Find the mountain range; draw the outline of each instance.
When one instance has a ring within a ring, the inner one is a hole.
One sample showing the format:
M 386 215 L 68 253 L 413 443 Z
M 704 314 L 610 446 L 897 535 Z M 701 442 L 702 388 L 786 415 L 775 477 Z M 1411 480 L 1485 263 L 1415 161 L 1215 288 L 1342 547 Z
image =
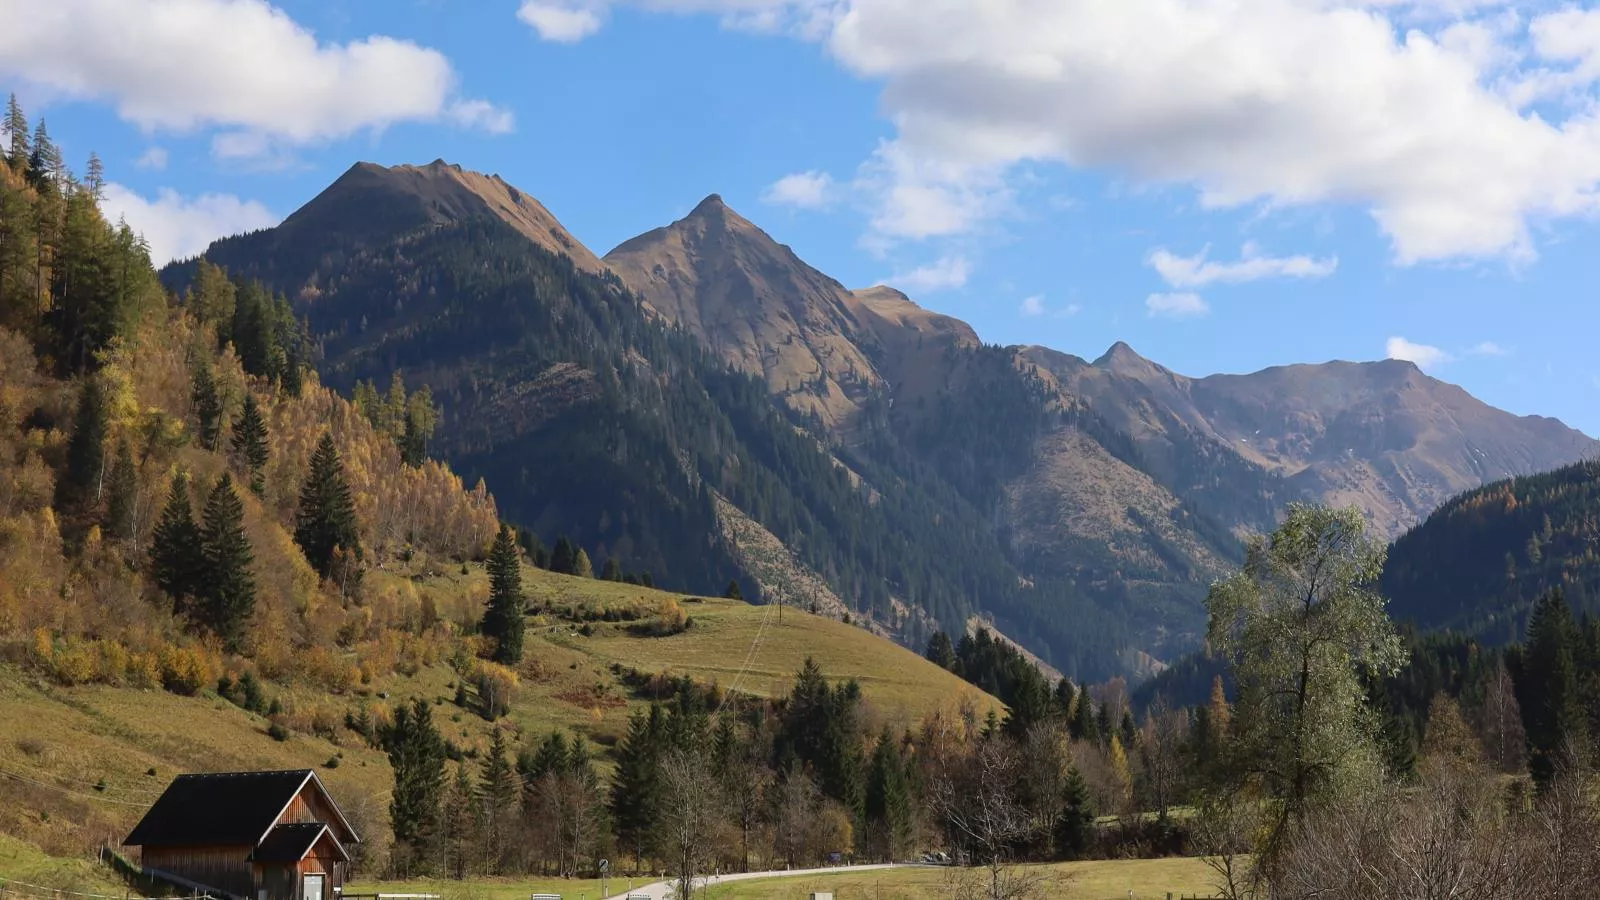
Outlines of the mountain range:
M 486 477 L 508 515 L 548 539 L 567 533 L 594 553 L 655 574 L 660 584 L 704 592 L 736 578 L 761 596 L 855 618 L 912 644 L 981 615 L 1055 667 L 1080 678 L 1149 670 L 1198 644 L 1206 585 L 1241 557 L 1240 535 L 1269 527 L 1290 501 L 1357 504 L 1381 537 L 1394 538 L 1464 489 L 1593 457 L 1600 444 L 1555 420 L 1504 413 L 1402 361 L 1283 366 L 1251 374 L 1187 378 L 1117 344 L 1093 362 L 1043 347 L 987 346 L 967 323 L 927 310 L 888 285 L 855 290 L 816 270 L 713 194 L 683 218 L 596 256 L 533 198 L 500 180 L 438 161 L 425 166 L 357 165 L 276 228 L 217 241 L 204 257 L 287 293 L 319 342 L 323 380 L 339 387 L 400 372 L 410 387 L 428 384 L 444 406 L 435 448 L 466 474 Z M 179 286 L 194 269 L 194 261 L 169 267 L 164 277 Z

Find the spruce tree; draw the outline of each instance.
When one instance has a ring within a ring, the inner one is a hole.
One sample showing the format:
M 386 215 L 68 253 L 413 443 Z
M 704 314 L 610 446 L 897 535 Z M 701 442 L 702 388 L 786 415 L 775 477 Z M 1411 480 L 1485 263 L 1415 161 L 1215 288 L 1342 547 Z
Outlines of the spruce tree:
M 487 566 L 491 584 L 489 601 L 480 627 L 482 632 L 496 641 L 494 660 L 503 664 L 514 665 L 522 658 L 524 638 L 524 601 L 520 573 L 520 559 L 511 530 L 502 524 L 496 538 Z
M 552 552 L 549 565 L 549 571 L 560 574 L 566 574 L 570 575 L 576 573 L 577 557 L 577 551 L 574 545 L 564 534 L 557 541 Z
M 938 630 L 930 637 L 925 652 L 925 658 L 944 669 L 953 672 L 957 669 L 958 663 L 953 644 L 948 634 L 942 630 Z
M 1069 769 L 1063 788 L 1061 812 L 1055 824 L 1055 845 L 1058 851 L 1070 859 L 1080 858 L 1086 855 L 1094 838 L 1094 825 L 1096 814 L 1088 785 L 1075 765 Z
M 324 577 L 332 576 L 336 548 L 342 548 L 346 554 L 359 559 L 362 553 L 359 541 L 353 501 L 340 457 L 330 433 L 324 433 L 311 458 L 310 469 L 301 489 L 296 520 L 295 540 L 304 552 L 309 563 Z
M 743 600 L 742 590 L 737 580 L 732 578 L 723 593 L 723 598 L 733 600 Z
M 115 461 L 112 467 L 104 523 L 106 534 L 115 540 L 130 542 L 136 537 L 138 492 L 137 471 L 129 442 L 124 438 L 119 440 Z
M 243 529 L 243 506 L 233 487 L 230 476 L 224 473 L 208 497 L 203 516 L 201 538 L 205 564 L 200 590 L 200 609 L 202 621 L 220 637 L 230 653 L 241 650 L 255 606 L 255 583 L 251 568 L 254 558 L 248 538 Z
M 617 582 L 623 581 L 623 575 L 619 561 L 614 557 L 608 557 L 603 565 L 600 577 L 601 580 Z
M 1095 713 L 1093 701 L 1086 690 L 1079 693 L 1076 708 L 1070 724 L 1070 734 L 1073 739 L 1097 743 L 1100 739 L 1101 733 L 1098 723 L 1098 718 Z
M 419 697 L 410 707 L 400 706 L 395 712 L 393 723 L 384 733 L 384 744 L 393 771 L 394 787 L 391 795 L 390 816 L 394 840 L 407 848 L 414 858 L 428 859 L 432 856 L 439 833 L 440 811 L 444 785 L 446 754 L 444 741 L 432 723 L 430 705 Z
M 80 393 L 73 431 L 67 450 L 66 468 L 56 483 L 55 506 L 61 518 L 62 533 L 75 543 L 97 517 L 95 513 L 100 504 L 104 475 L 104 454 L 108 425 L 105 399 L 98 378 L 91 377 L 86 380 Z
M 188 477 L 181 471 L 173 477 L 166 502 L 155 530 L 150 554 L 152 574 L 156 584 L 173 602 L 174 613 L 187 614 L 202 582 L 206 563 L 201 540 L 201 532 L 192 515 Z
M 266 425 L 253 394 L 247 392 L 242 411 L 233 424 L 231 443 L 234 452 L 250 473 L 250 489 L 259 496 L 264 492 L 264 469 L 269 459 Z
M 660 704 L 653 704 L 648 714 L 636 713 L 630 717 L 628 732 L 619 746 L 616 771 L 612 781 L 611 810 L 619 843 L 634 856 L 636 869 L 642 857 L 655 825 L 662 792 L 659 771 L 660 758 L 666 748 L 664 715 Z
M 480 833 L 482 821 L 481 804 L 464 764 L 457 764 L 455 782 L 445 794 L 440 814 L 446 873 L 458 881 L 466 879 L 473 871 L 482 837 Z
M 198 435 L 201 446 L 205 449 L 215 451 L 220 447 L 223 418 L 223 409 L 214 378 L 208 363 L 200 362 L 193 372 L 191 397 L 198 426 Z
M 510 847 L 516 824 L 521 788 L 517 774 L 508 755 L 502 730 L 496 726 L 481 771 L 479 788 L 487 841 L 488 858 L 492 871 L 498 872 Z
M 912 800 L 905 767 L 889 730 L 884 728 L 870 760 L 865 789 L 865 814 L 875 845 L 873 849 L 881 860 L 893 862 L 908 848 L 912 835 Z
M 9 140 L 8 160 L 13 170 L 21 174 L 25 174 L 26 165 L 30 156 L 30 132 L 27 120 L 15 94 L 13 92 L 9 98 L 6 117 L 4 121 L 4 131 Z
M 1546 783 L 1554 776 L 1568 748 L 1583 753 L 1587 743 L 1587 727 L 1581 703 L 1576 665 L 1577 629 L 1561 589 L 1554 589 L 1540 599 L 1530 617 L 1527 642 L 1523 655 L 1523 675 L 1518 684 L 1528 743 L 1530 771 L 1539 783 Z

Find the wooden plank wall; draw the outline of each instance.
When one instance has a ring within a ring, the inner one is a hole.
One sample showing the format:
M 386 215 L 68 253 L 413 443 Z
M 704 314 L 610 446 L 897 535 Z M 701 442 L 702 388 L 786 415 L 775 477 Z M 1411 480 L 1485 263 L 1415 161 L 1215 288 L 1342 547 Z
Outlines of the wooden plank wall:
M 232 846 L 148 847 L 143 849 L 142 862 L 144 866 L 169 872 L 232 894 L 249 897 L 254 897 L 254 877 L 247 857 L 253 848 L 247 845 Z

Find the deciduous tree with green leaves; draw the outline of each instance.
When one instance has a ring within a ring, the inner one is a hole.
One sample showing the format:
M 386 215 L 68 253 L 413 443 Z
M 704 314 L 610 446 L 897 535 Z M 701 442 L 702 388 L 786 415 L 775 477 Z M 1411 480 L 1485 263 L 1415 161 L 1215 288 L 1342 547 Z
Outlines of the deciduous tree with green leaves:
M 1237 761 L 1244 776 L 1260 779 L 1281 800 L 1261 851 L 1268 870 L 1276 861 L 1289 825 L 1303 819 L 1311 802 L 1373 786 L 1382 775 L 1382 758 L 1377 742 L 1378 718 L 1363 687 L 1363 671 L 1385 677 L 1397 672 L 1407 656 L 1388 616 L 1383 599 L 1373 588 L 1384 564 L 1385 545 L 1367 537 L 1360 510 L 1294 504 L 1275 533 L 1250 539 L 1243 569 L 1213 586 L 1207 599 L 1210 642 L 1232 665 L 1239 694 L 1234 710 Z

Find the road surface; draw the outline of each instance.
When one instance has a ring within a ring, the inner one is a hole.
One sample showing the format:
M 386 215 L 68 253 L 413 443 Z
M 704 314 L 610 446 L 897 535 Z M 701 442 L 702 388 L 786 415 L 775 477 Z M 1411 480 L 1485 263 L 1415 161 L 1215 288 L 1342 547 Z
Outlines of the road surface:
M 733 881 L 818 875 L 846 875 L 854 873 L 895 868 L 913 868 L 922 866 L 911 864 L 869 864 L 807 869 L 777 870 L 743 873 L 732 873 L 709 877 L 709 883 L 713 886 Z M 671 881 L 658 881 L 636 887 L 630 891 L 620 892 L 605 900 L 625 900 L 630 895 L 647 897 L 651 900 L 666 900 L 675 883 Z M 696 882 L 696 888 L 706 886 L 708 878 L 698 878 Z

